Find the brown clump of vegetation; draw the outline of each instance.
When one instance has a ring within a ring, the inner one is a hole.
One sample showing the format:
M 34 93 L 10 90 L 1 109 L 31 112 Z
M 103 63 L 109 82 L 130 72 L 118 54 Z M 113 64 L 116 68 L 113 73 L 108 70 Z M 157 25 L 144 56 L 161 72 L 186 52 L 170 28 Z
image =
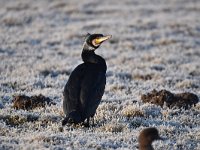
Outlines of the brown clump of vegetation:
M 123 131 L 125 127 L 121 124 L 107 124 L 101 129 L 104 131 L 117 133 L 118 132 L 122 132 Z
M 199 100 L 197 95 L 188 92 L 175 94 L 170 92 L 171 91 L 164 90 L 158 91 L 154 89 L 154 90 L 149 93 L 141 95 L 141 100 L 145 103 L 150 103 L 158 105 L 162 107 L 163 107 L 164 103 L 166 103 L 166 106 L 171 108 L 175 107 L 188 109 L 189 108 L 192 106 L 197 104 Z
M 135 76 L 134 74 L 134 79 L 138 80 L 142 80 L 147 81 L 145 80 L 150 80 L 154 77 L 153 76 L 152 74 L 140 75 L 142 74 L 136 74 Z
M 55 103 L 53 103 L 51 99 L 40 94 L 40 95 L 31 96 L 31 97 L 24 95 L 18 95 L 14 96 L 13 101 L 13 107 L 16 109 L 21 109 L 28 110 L 33 109 L 39 107 L 45 107 L 45 105 L 51 105 L 51 104 L 55 105 Z
M 130 105 L 126 107 L 122 110 L 122 115 L 129 118 L 132 117 L 144 117 L 144 112 L 143 112 L 137 108 L 131 105 Z
M 186 108 L 186 109 L 192 106 L 192 105 L 196 105 L 197 104 L 199 100 L 197 95 L 196 95 L 192 93 L 187 92 L 183 93 L 175 94 L 176 101 L 170 104 L 173 108 L 173 106 L 178 106 L 179 108 L 182 107 Z
M 24 117 L 21 117 L 17 115 L 12 116 L 10 115 L 8 116 L 6 116 L 4 120 L 5 120 L 6 124 L 12 126 L 17 126 L 25 123 L 23 122 L 26 122 L 28 120 Z

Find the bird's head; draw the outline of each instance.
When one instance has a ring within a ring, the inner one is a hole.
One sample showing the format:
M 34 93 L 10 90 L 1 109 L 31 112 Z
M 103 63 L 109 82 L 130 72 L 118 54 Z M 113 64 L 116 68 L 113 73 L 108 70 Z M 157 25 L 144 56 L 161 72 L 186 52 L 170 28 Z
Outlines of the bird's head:
M 163 138 L 159 136 L 159 133 L 157 129 L 155 128 L 147 128 L 145 129 L 140 133 L 139 138 L 139 142 L 140 146 L 144 146 L 149 145 L 155 140 L 164 140 Z
M 85 50 L 95 51 L 103 42 L 111 38 L 113 36 L 109 35 L 105 36 L 102 34 L 89 34 L 89 32 L 86 36 L 83 48 Z

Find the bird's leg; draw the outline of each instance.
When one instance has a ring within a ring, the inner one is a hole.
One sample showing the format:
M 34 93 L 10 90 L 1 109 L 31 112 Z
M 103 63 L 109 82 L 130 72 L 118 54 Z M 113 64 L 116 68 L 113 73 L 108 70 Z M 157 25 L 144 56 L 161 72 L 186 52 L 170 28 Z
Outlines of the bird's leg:
M 92 125 L 94 128 L 94 115 L 92 118 Z
M 66 125 L 68 123 L 69 117 L 67 115 L 62 122 L 62 126 Z

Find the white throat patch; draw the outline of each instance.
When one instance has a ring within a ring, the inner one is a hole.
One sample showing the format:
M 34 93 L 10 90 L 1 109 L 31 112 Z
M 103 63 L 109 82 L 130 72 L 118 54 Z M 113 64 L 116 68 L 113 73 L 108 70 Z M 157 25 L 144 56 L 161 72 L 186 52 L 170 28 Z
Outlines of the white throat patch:
M 91 51 L 93 51 L 97 48 L 91 46 L 86 43 L 88 42 L 84 42 L 83 47 L 83 49 Z

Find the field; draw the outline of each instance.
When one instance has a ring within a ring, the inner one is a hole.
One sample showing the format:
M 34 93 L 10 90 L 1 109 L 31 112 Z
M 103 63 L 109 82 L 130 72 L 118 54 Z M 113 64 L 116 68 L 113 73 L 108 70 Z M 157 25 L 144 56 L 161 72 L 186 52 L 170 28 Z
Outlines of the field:
M 61 0 L 0 0 L 0 149 L 53 149 L 57 150 L 64 149 L 138 149 L 137 139 L 140 131 L 147 127 L 156 127 L 165 141 L 157 141 L 153 143 L 154 149 L 167 150 L 200 150 L 200 103 L 188 110 L 177 108 L 162 107 L 141 101 L 141 95 L 149 92 L 154 89 L 159 90 L 165 89 L 174 93 L 191 92 L 200 97 L 200 0 L 169 0 L 165 1 L 155 0 L 125 0 L 121 1 L 111 0 L 101 0 L 97 1 L 87 0 L 71 0 L 67 1 Z M 93 33 L 111 34 L 113 38 L 103 44 L 95 52 L 105 58 L 108 67 L 107 72 L 107 82 L 105 92 L 96 114 L 94 127 L 87 128 L 80 126 L 61 126 L 61 122 L 64 116 L 62 109 L 63 96 L 62 92 L 71 72 L 78 64 L 82 63 L 81 54 L 84 37 L 88 32 Z M 13 109 L 13 96 L 20 94 L 32 96 L 41 94 L 53 100 L 57 104 L 31 110 Z

